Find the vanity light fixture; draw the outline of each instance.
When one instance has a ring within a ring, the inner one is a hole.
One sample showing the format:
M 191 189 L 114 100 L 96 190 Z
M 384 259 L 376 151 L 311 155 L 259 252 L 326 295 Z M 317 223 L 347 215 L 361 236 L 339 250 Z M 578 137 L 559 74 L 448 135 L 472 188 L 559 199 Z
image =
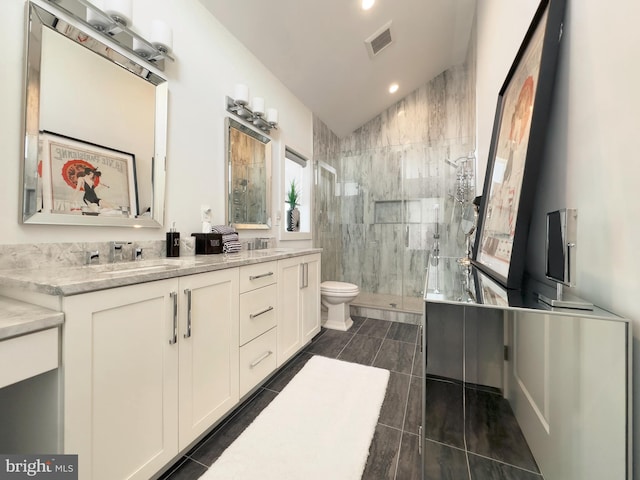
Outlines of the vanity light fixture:
M 108 38 L 126 50 L 149 62 L 162 71 L 164 66 L 162 60 L 167 59 L 174 60 L 170 55 L 172 47 L 172 29 L 162 21 L 153 20 L 146 39 L 132 28 L 132 0 L 74 0 L 75 6 L 86 7 L 86 18 L 76 15 L 77 8 L 67 8 L 56 0 L 50 0 L 48 2 L 72 17 L 77 21 L 92 28 Z
M 131 25 L 132 21 L 132 13 L 133 11 L 132 0 L 103 0 L 103 11 L 107 14 L 117 23 L 126 27 Z
M 150 40 L 153 46 L 157 48 L 161 53 L 165 54 L 170 53 L 173 47 L 173 35 L 172 30 L 164 21 L 155 18 L 151 23 L 151 27 Z
M 145 36 L 149 41 L 142 41 L 137 38 L 133 37 L 133 51 L 143 58 L 151 58 L 159 52 L 164 55 L 168 54 L 172 51 L 173 41 L 173 36 L 171 28 L 164 22 L 155 18 L 150 24 L 150 28 L 146 29 L 141 29 L 139 31 L 149 33 Z
M 251 123 L 264 132 L 269 133 L 272 128 L 277 130 L 278 118 L 278 111 L 274 108 L 270 108 L 266 109 L 266 118 L 265 115 L 265 100 L 261 97 L 253 97 L 251 101 L 251 107 L 248 106 L 249 102 L 249 90 L 246 84 L 237 84 L 235 87 L 235 98 L 226 97 L 226 110 L 231 113 Z

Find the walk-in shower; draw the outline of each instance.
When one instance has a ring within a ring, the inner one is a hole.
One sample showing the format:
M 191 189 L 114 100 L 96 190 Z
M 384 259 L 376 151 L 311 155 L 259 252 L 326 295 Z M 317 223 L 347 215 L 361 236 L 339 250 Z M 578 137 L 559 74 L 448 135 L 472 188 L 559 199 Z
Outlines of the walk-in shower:
M 422 314 L 424 276 L 428 254 L 447 256 L 464 256 L 466 249 L 465 234 L 461 224 L 466 207 L 470 205 L 475 195 L 475 158 L 472 153 L 451 158 L 451 148 L 430 147 L 423 144 L 411 144 L 364 151 L 357 155 L 343 154 L 334 167 L 323 161 L 316 162 L 316 245 L 323 248 L 322 277 L 357 284 L 361 292 L 351 306 L 381 310 L 384 317 L 392 318 L 391 313 L 405 313 L 404 321 L 413 314 Z
M 475 87 L 474 68 L 466 64 L 446 71 L 393 106 L 345 138 L 337 138 L 318 117 L 314 117 L 314 154 L 315 176 L 314 203 L 314 246 L 322 247 L 322 279 L 348 282 L 358 285 L 361 293 L 351 305 L 357 309 L 377 310 L 376 318 L 419 322 L 423 311 L 423 294 L 425 271 L 429 255 L 466 256 L 470 228 L 467 221 L 473 218 L 468 209 L 475 196 Z

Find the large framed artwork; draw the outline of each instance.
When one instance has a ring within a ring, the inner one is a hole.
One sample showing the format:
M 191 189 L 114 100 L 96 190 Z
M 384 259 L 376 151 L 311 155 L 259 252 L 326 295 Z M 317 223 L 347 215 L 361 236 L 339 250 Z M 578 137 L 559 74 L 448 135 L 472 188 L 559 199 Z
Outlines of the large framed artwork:
M 478 223 L 473 259 L 475 265 L 507 288 L 520 288 L 524 267 L 529 226 L 540 164 L 543 158 L 554 82 L 566 0 L 542 0 L 505 80 L 499 92 Z
M 137 197 L 134 155 L 46 131 L 40 134 L 41 163 L 38 167 L 42 188 L 38 192 L 37 200 L 40 211 L 56 214 L 71 214 L 97 216 L 115 216 L 135 218 L 137 214 Z

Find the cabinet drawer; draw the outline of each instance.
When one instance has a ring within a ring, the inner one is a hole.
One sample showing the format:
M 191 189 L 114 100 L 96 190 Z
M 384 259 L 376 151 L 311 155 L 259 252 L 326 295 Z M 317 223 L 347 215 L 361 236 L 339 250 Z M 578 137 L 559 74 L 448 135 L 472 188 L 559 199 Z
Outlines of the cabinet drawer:
M 250 265 L 246 265 L 239 268 L 240 278 L 240 293 L 246 292 L 265 286 L 277 283 L 277 262 L 273 261 L 274 262 L 268 262 Z
M 240 348 L 240 398 L 247 393 L 263 379 L 276 369 L 276 347 L 277 341 L 276 328 L 273 328 Z
M 3 367 L 0 371 L 0 388 L 7 386 L 57 368 L 59 361 L 58 349 L 59 341 L 57 327 L 9 339 L 0 342 L 0 363 Z
M 259 335 L 276 326 L 277 318 L 276 312 L 277 294 L 277 286 L 274 284 L 268 286 L 247 292 L 240 295 L 240 345 L 243 345 Z

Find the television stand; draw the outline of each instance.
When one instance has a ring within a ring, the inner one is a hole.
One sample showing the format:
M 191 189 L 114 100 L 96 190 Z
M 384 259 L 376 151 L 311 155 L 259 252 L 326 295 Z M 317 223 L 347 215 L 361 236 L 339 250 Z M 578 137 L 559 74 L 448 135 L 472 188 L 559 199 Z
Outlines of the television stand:
M 538 300 L 552 307 L 586 310 L 593 310 L 593 304 L 585 301 L 577 297 L 565 298 L 563 284 L 557 282 L 556 287 L 556 298 L 554 299 L 538 293 Z

